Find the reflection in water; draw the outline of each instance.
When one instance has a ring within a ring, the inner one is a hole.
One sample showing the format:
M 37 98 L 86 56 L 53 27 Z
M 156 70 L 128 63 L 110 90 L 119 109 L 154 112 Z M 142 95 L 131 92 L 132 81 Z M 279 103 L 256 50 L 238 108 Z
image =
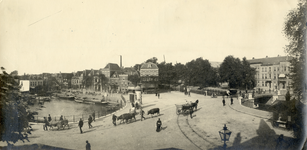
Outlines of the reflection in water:
M 106 110 L 106 106 L 99 105 L 89 104 L 78 103 L 72 100 L 67 100 L 55 98 L 56 99 L 53 99 L 49 102 L 45 102 L 43 106 L 36 104 L 32 106 L 29 106 L 30 110 L 38 112 L 38 116 L 48 116 L 48 114 L 51 114 L 53 116 L 61 116 L 59 115 L 68 116 L 75 115 L 88 114 L 93 112 L 94 111 L 101 111 L 101 112 Z

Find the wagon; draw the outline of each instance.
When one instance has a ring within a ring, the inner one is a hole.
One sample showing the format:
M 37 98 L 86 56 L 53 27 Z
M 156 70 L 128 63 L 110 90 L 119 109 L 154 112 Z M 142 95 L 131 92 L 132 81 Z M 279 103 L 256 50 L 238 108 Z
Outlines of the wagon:
M 175 104 L 176 108 L 176 113 L 177 115 L 184 114 L 188 114 L 190 109 L 192 106 L 193 105 L 187 104 Z

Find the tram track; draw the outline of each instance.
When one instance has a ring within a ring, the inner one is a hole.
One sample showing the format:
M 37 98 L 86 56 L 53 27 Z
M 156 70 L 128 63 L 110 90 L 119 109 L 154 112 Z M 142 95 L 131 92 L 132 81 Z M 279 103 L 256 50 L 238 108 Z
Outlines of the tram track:
M 207 135 L 203 135 L 201 134 L 195 129 L 193 129 L 193 128 L 189 123 L 188 119 L 189 115 L 185 116 L 178 115 L 177 118 L 177 124 L 180 130 L 185 137 L 194 145 L 199 149 L 203 150 L 204 149 L 216 148 L 219 145 L 214 144 L 214 142 L 209 141 L 209 140 L 203 137 Z M 204 134 L 206 134 L 205 132 Z

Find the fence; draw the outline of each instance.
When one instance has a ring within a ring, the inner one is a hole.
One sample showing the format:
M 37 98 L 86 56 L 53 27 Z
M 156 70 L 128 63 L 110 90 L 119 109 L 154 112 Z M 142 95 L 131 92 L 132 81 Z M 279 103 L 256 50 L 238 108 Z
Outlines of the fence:
M 80 114 L 76 115 L 63 115 L 63 118 L 69 121 L 70 122 L 78 122 L 81 117 L 84 122 L 86 120 L 90 117 L 88 116 L 92 116 L 94 120 L 94 115 L 95 117 L 95 119 L 100 117 L 105 116 L 108 114 L 110 114 L 115 111 L 120 109 L 125 106 L 122 102 L 119 104 L 117 104 L 117 106 L 110 107 L 106 107 L 105 110 L 101 111 L 95 111 L 87 113 Z M 34 118 L 34 122 L 41 123 L 45 122 L 44 121 L 44 117 L 46 117 L 48 120 L 48 116 L 41 116 L 35 115 Z M 52 116 L 52 120 L 56 121 L 60 120 L 60 116 L 61 118 L 60 114 L 59 116 Z M 126 101 L 124 97 L 122 95 L 121 97 L 125 104 L 126 102 Z

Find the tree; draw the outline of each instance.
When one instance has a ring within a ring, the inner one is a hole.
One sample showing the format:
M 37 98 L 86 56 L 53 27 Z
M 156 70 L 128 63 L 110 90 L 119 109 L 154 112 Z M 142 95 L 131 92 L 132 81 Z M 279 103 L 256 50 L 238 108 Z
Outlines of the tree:
M 140 78 L 139 75 L 135 74 L 133 75 L 129 75 L 128 78 L 129 81 L 136 86 L 138 86 L 136 85 L 140 82 Z
M 98 79 L 99 77 L 99 83 L 101 88 L 102 88 L 104 84 L 108 83 L 108 78 L 103 74 L 99 74 Z
M 244 57 L 242 61 L 242 75 L 243 79 L 242 82 L 242 86 L 240 86 L 244 88 L 244 84 L 246 89 L 253 89 L 256 85 L 256 77 L 255 79 L 256 69 L 251 67 L 250 68 L 250 64 L 246 59 L 246 57 Z
M 294 100 L 297 105 L 291 105 L 293 110 L 295 110 L 292 115 L 294 120 L 293 129 L 293 133 L 296 138 L 301 142 L 306 139 L 306 125 L 303 118 L 306 118 L 306 105 L 303 103 L 306 103 L 306 44 L 306 24 L 307 26 L 306 19 L 307 15 L 306 12 L 307 4 L 306 0 L 300 0 L 298 5 L 295 9 L 290 11 L 287 16 L 283 31 L 286 37 L 289 41 L 289 44 L 285 46 L 285 51 L 289 55 L 295 58 L 290 61 L 291 65 L 291 71 L 290 78 L 293 80 L 291 85 L 295 94 Z
M 166 84 L 170 85 L 175 82 L 174 79 L 175 75 L 174 68 L 172 65 L 172 63 L 167 63 L 163 62 L 159 64 L 158 63 L 159 73 L 159 81 L 161 85 Z
M 237 88 L 241 87 L 243 78 L 242 75 L 242 70 L 241 72 L 242 67 L 241 62 L 239 58 L 235 58 L 232 56 L 227 56 L 224 60 L 222 64 L 221 64 L 219 69 L 219 73 L 221 80 L 221 82 L 228 82 L 230 88 Z
M 11 146 L 11 142 L 15 143 L 19 140 L 23 141 L 24 142 L 25 140 L 29 141 L 28 138 L 28 134 L 32 134 L 31 133 L 30 131 L 23 133 L 25 127 L 28 127 L 28 122 L 27 117 L 26 106 L 24 97 L 19 90 L 20 88 L 18 84 L 11 75 L 7 74 L 4 69 L 5 68 L 1 67 L 2 71 L 0 75 L 0 86 L 1 84 L 0 93 L 1 94 L 0 99 L 1 99 L 0 106 L 2 109 L 0 112 L 0 135 L 1 141 L 6 142 L 7 142 L 8 146 Z
M 157 60 L 159 60 L 155 57 L 151 58 L 146 61 L 146 63 L 151 62 L 157 64 Z

